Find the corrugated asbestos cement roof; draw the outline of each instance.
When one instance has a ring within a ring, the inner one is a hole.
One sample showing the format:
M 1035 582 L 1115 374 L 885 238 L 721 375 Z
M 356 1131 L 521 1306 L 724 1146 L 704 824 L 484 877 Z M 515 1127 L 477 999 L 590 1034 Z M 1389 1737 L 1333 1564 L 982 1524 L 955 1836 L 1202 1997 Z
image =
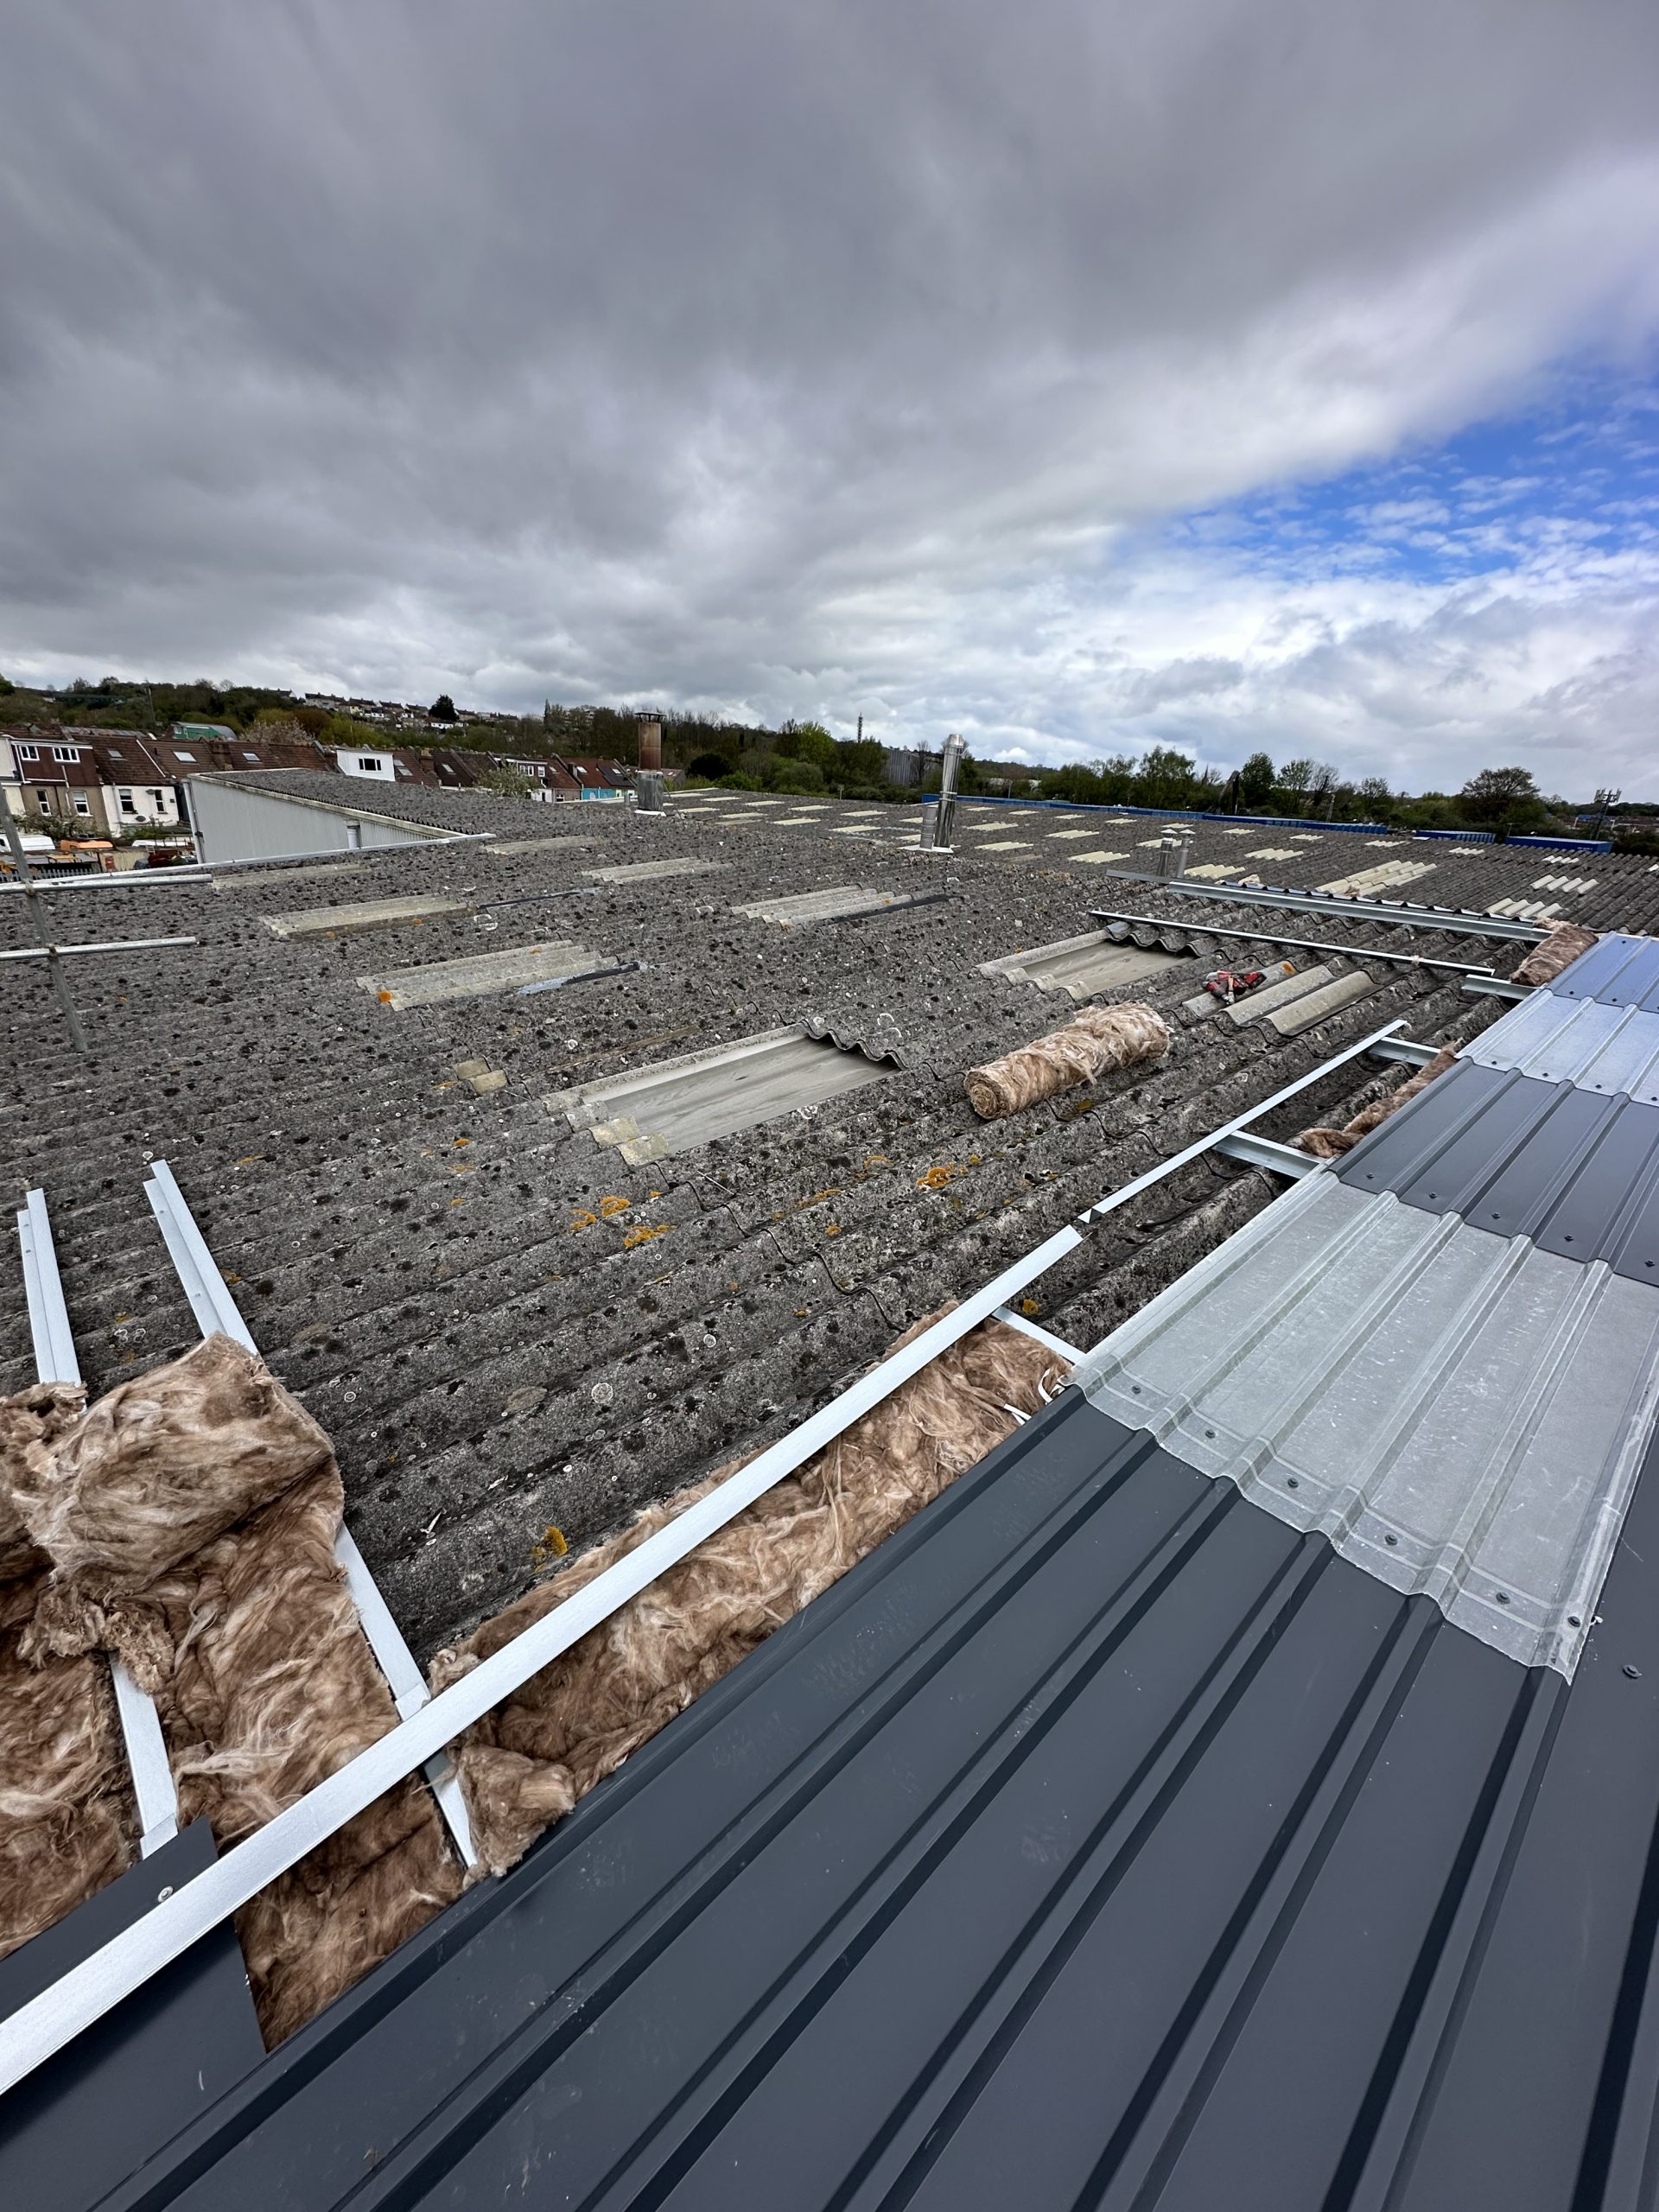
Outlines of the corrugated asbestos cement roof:
M 1340 1164 L 1318 1171 L 1109 1340 L 1062 1396 L 634 1755 L 504 1881 L 483 1883 L 178 2136 L 111 2206 L 639 2206 L 1224 2212 L 1499 2207 L 1518 2212 L 1650 2205 L 1659 2163 L 1659 1458 L 1650 1440 L 1659 1290 L 1557 1236 L 1603 1147 L 1639 1180 L 1653 1156 L 1612 1133 L 1646 1106 L 1516 1072 L 1499 1046 L 1452 1071 Z M 1497 1181 L 1452 1154 L 1485 1121 Z M 1562 1113 L 1600 1116 L 1577 1151 L 1549 1134 Z M 1614 988 L 1659 982 L 1659 944 Z M 1541 995 L 1509 1017 L 1522 1054 Z

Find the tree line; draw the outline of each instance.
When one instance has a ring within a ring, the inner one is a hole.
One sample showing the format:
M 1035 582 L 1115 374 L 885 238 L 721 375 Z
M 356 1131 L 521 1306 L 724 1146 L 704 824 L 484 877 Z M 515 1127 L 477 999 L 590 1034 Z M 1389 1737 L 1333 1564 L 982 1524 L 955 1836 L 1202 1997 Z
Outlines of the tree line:
M 969 792 L 1011 792 L 1071 802 L 1379 823 L 1391 829 L 1490 830 L 1500 836 L 1554 829 L 1572 835 L 1575 806 L 1541 791 L 1530 772 L 1520 766 L 1484 768 L 1453 791 L 1396 792 L 1382 777 L 1345 779 L 1332 764 L 1301 755 L 1279 762 L 1258 750 L 1231 772 L 1205 766 L 1176 747 L 1153 746 L 1139 754 L 1117 753 L 1084 764 L 1050 769 L 963 758 L 961 786 Z M 0 675 L 0 727 L 34 722 L 165 729 L 177 721 L 204 720 L 272 738 L 304 735 L 326 744 L 442 745 L 530 757 L 567 755 L 636 760 L 639 713 L 657 709 L 544 702 L 539 714 L 481 719 L 461 710 L 446 693 L 425 709 L 429 728 L 391 728 L 305 704 L 282 689 L 209 682 L 152 683 L 112 677 L 44 691 L 13 685 Z M 915 785 L 888 779 L 888 747 L 878 738 L 836 739 L 821 721 L 785 721 L 780 728 L 672 709 L 660 712 L 665 765 L 697 781 L 797 794 L 826 790 L 865 798 L 913 798 Z M 1643 835 L 1621 826 L 1618 792 L 1597 791 L 1594 801 L 1614 842 L 1646 849 Z

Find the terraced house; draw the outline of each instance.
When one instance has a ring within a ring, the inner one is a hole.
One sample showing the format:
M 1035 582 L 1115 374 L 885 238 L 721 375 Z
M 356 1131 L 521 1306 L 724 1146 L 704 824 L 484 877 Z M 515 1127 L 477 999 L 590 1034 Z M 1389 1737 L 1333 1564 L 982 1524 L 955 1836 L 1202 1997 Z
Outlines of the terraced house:
M 1653 2169 L 1659 1840 L 1659 871 L 1611 855 L 1206 823 L 1168 871 L 1164 824 L 1119 811 L 963 803 L 950 850 L 922 846 L 922 810 L 717 791 L 563 814 L 432 780 L 178 759 L 165 781 L 257 794 L 290 858 L 257 865 L 228 843 L 170 882 L 51 886 L 48 961 L 21 889 L 0 891 L 9 1068 L 32 1071 L 0 1128 L 19 1231 L 0 1328 L 10 1520 L 0 1520 L 0 1688 L 34 1793 L 0 1816 L 10 1903 L 0 1977 L 0 2177 L 29 2205 L 1268 2206 L 1635 2206 Z M 86 1042 L 67 1049 L 57 969 Z M 93 1746 L 49 1773 L 44 1743 Z

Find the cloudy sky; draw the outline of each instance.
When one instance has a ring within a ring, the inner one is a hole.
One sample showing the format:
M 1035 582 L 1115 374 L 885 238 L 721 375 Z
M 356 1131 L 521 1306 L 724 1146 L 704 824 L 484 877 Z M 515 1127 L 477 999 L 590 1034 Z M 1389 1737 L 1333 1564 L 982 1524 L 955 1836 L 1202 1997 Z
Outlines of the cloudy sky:
M 829 0 L 146 1 L 4 0 L 7 97 L 0 175 L 0 670 L 44 681 L 117 672 L 273 682 L 524 709 L 554 699 L 664 702 L 768 719 L 810 715 L 912 742 L 960 728 L 979 752 L 1065 760 L 1175 741 L 1224 766 L 1262 744 L 1421 789 L 1520 760 L 1549 789 L 1659 796 L 1659 7 L 1627 0 Z

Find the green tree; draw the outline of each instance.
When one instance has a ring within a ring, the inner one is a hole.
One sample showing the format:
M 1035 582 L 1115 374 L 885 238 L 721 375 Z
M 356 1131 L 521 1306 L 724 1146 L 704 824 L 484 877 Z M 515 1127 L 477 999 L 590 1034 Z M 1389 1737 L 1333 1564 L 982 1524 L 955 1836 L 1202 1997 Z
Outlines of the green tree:
M 1152 806 L 1179 806 L 1185 804 L 1192 790 L 1195 765 L 1191 758 L 1173 748 L 1154 747 L 1141 759 L 1134 784 L 1138 801 Z
M 1286 763 L 1279 772 L 1274 790 L 1283 796 L 1288 810 L 1299 813 L 1303 812 L 1303 801 L 1313 785 L 1319 765 L 1311 759 L 1299 758 Z
M 429 716 L 431 721 L 446 724 L 454 724 L 459 718 L 452 697 L 447 693 L 439 695 L 429 709 Z
M 774 749 L 778 755 L 810 763 L 826 777 L 836 767 L 838 747 L 829 731 L 821 722 L 810 721 L 787 723 L 779 734 Z
M 521 771 L 509 767 L 495 767 L 480 779 L 480 788 L 504 797 L 530 798 L 537 787 L 532 779 Z
M 1520 830 L 1548 818 L 1548 811 L 1531 772 L 1520 766 L 1483 769 L 1465 783 L 1459 795 L 1463 814 L 1481 825 Z
M 775 753 L 767 760 L 764 773 L 764 782 L 768 789 L 785 792 L 803 793 L 820 791 L 825 788 L 825 778 L 823 771 L 814 760 Z
M 1270 756 L 1264 751 L 1257 751 L 1247 759 L 1239 772 L 1239 794 L 1241 804 L 1247 810 L 1259 811 L 1271 801 L 1275 781 L 1275 770 Z
M 861 784 L 873 784 L 880 781 L 885 772 L 887 747 L 878 740 L 868 737 L 841 745 L 837 749 L 841 771 L 849 782 Z

